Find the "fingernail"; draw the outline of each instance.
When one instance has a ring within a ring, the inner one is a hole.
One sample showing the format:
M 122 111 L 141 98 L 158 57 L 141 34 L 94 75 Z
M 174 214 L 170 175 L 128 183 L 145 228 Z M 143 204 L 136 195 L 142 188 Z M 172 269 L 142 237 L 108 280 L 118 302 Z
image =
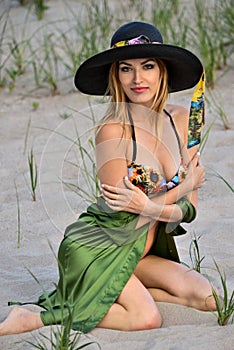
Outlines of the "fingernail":
M 101 184 L 101 187 L 104 188 L 106 186 L 103 184 Z
M 124 179 L 127 180 L 128 180 L 128 176 L 125 176 Z
M 197 155 L 200 156 L 200 152 L 198 150 Z

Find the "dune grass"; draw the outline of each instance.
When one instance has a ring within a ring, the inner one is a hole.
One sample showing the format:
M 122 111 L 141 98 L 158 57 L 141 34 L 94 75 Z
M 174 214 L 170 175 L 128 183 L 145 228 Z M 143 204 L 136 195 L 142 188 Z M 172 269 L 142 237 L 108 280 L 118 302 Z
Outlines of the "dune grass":
M 9 19 L 9 11 L 4 11 L 0 16 L 1 31 L 0 34 L 0 87 L 1 87 L 5 86 L 6 82 L 4 76 L 3 78 L 3 74 L 5 67 L 5 65 L 8 59 L 10 54 L 8 53 L 7 55 L 5 52 L 5 44 L 4 39 Z
M 73 315 L 73 309 L 68 306 L 64 299 L 65 291 L 61 291 L 61 318 L 60 324 L 57 324 L 55 314 L 47 292 L 43 286 L 35 275 L 30 269 L 26 268 L 29 273 L 38 285 L 40 288 L 47 301 L 47 307 L 51 312 L 54 319 L 54 325 L 50 327 L 50 331 L 49 335 L 44 334 L 41 332 L 39 332 L 39 337 L 34 337 L 34 341 L 26 341 L 34 348 L 42 350 L 78 350 L 86 348 L 91 345 L 95 344 L 97 349 L 101 350 L 101 347 L 99 343 L 93 340 L 86 334 L 82 332 L 78 331 L 72 331 Z M 55 252 L 50 242 L 48 241 L 49 246 L 53 255 L 58 263 L 60 269 L 60 273 L 64 273 L 63 268 L 59 262 Z
M 65 159 L 65 164 L 76 170 L 78 177 L 75 183 L 68 180 L 62 180 L 63 185 L 70 190 L 74 192 L 87 203 L 91 203 L 94 202 L 101 192 L 100 185 L 98 178 L 95 157 L 95 149 L 94 134 L 95 120 L 92 120 L 94 124 L 89 133 L 81 136 L 79 135 L 79 131 L 77 125 L 74 120 L 74 129 L 76 134 L 76 138 L 73 142 L 78 156 L 79 162 L 73 162 Z M 79 184 L 79 179 L 85 179 L 85 187 L 83 183 Z M 83 113 L 82 115 L 84 118 L 89 116 Z M 62 137 L 65 135 L 61 135 Z
M 93 340 L 91 340 L 89 336 L 85 335 L 81 332 L 77 331 L 72 333 L 72 313 L 70 312 L 67 320 L 60 326 L 54 326 L 50 328 L 50 334 L 46 335 L 41 332 L 39 332 L 40 337 L 35 337 L 35 342 L 27 341 L 33 348 L 43 350 L 77 350 L 84 349 L 94 344 L 96 345 L 96 349 L 101 349 L 101 345 Z M 83 338 L 85 338 L 85 343 L 83 339 Z
M 42 20 L 44 16 L 44 12 L 48 9 L 50 8 L 46 5 L 45 4 L 45 0 L 34 0 L 35 12 L 37 16 L 38 20 Z
M 97 344 L 97 349 L 101 349 L 100 345 L 91 340 L 86 335 L 87 342 L 80 345 L 82 334 L 81 332 L 77 332 L 73 335 L 71 335 L 70 330 L 68 323 L 67 324 L 59 329 L 55 330 L 51 328 L 50 334 L 51 335 L 47 336 L 41 333 L 40 335 L 40 339 L 36 339 L 36 342 L 27 341 L 32 347 L 41 350 L 78 350 L 86 348 L 93 344 Z
M 222 101 L 219 93 L 214 91 L 215 90 L 208 89 L 207 93 L 206 98 L 207 103 L 211 106 L 214 114 L 222 123 L 222 126 L 223 124 L 225 130 L 230 130 L 230 124 L 228 116 L 226 112 L 225 113 L 224 105 L 223 101 Z
M 190 258 L 192 265 L 192 269 L 193 269 L 198 272 L 201 273 L 201 264 L 205 257 L 206 256 L 201 257 L 199 244 L 198 243 L 201 236 L 199 236 L 197 237 L 195 233 L 194 236 L 190 244 L 189 251 Z
M 18 191 L 17 186 L 15 180 L 14 183 L 15 191 L 16 195 L 17 211 L 17 248 L 20 248 L 21 244 L 21 218 L 20 207 L 20 203 Z
M 212 294 L 214 298 L 216 307 L 216 311 L 211 311 L 217 318 L 217 322 L 219 326 L 224 326 L 230 323 L 234 323 L 234 290 L 229 294 L 226 277 L 225 273 L 221 271 L 219 266 L 215 260 L 214 262 L 216 271 L 218 272 L 219 279 L 221 283 L 221 289 L 219 293 L 216 288 L 212 286 Z M 187 267 L 201 273 L 201 264 L 205 257 L 205 256 L 201 257 L 200 253 L 199 240 L 202 237 L 200 236 L 197 237 L 194 233 L 194 237 L 191 242 L 189 248 L 189 254 L 191 262 L 191 267 L 189 264 L 183 263 Z
M 49 28 L 50 23 L 45 23 L 43 30 L 48 24 L 48 31 L 43 32 L 40 28 L 35 32 L 35 36 L 42 36 L 42 40 L 37 41 L 37 47 L 35 47 L 35 38 L 25 36 L 24 30 L 19 40 L 16 34 L 14 27 L 9 18 L 9 13 L 2 14 L 0 18 L 1 25 L 0 48 L 0 85 L 5 87 L 8 83 L 9 89 L 13 90 L 18 77 L 31 72 L 34 76 L 35 88 L 39 88 L 46 82 L 50 92 L 54 95 L 59 93 L 59 82 L 66 78 L 71 77 L 81 62 L 102 49 L 108 48 L 111 29 L 116 28 L 116 23 L 121 24 L 129 20 L 127 12 L 122 14 L 121 18 L 114 13 L 107 0 L 98 1 L 93 0 L 85 3 L 83 9 L 84 16 L 78 16 L 75 12 L 70 25 L 66 30 L 59 29 L 59 38 L 52 33 Z M 196 21 L 196 31 L 180 9 L 180 0 L 171 1 L 155 1 L 151 0 L 149 5 L 151 10 L 148 16 L 143 1 L 128 1 L 127 7 L 131 6 L 135 18 L 152 22 L 160 28 L 164 37 L 164 41 L 183 46 L 187 46 L 190 41 L 194 42 L 205 66 L 207 73 L 208 82 L 211 87 L 215 87 L 216 71 L 227 65 L 229 55 L 231 51 L 231 39 L 233 35 L 233 0 L 220 0 L 216 2 L 217 7 L 211 12 L 206 13 L 204 2 L 195 1 Z M 82 187 L 62 180 L 65 185 L 87 200 L 94 200 L 89 196 L 91 192 L 95 196 L 100 193 L 96 172 L 96 167 L 93 159 L 90 155 L 94 148 L 94 143 L 91 137 L 88 141 L 88 149 L 82 144 L 78 130 L 76 144 L 82 164 L 70 163 L 74 167 L 82 168 L 83 175 L 86 177 L 90 192 L 85 191 Z M 35 348 L 43 350 L 49 349 L 45 342 L 50 342 L 50 349 L 71 350 L 82 349 L 93 342 L 89 340 L 87 344 L 79 345 L 81 333 L 77 332 L 72 339 L 71 334 L 72 311 L 68 322 L 56 329 L 52 328 L 49 338 L 41 333 L 41 339 L 35 344 L 31 343 Z M 228 302 L 228 296 L 226 284 L 226 277 L 221 274 L 220 269 L 216 266 L 220 276 L 224 295 L 222 300 L 213 289 L 213 293 L 216 301 L 219 325 L 227 324 L 230 318 L 233 322 L 233 292 Z M 200 254 L 199 243 L 200 236 L 194 236 L 190 245 L 189 252 L 192 268 L 201 273 L 201 264 L 205 258 Z M 37 167 L 32 149 L 28 157 L 32 197 L 36 201 L 37 173 Z M 38 1 L 38 18 L 43 21 L 46 8 L 44 1 Z M 18 239 L 17 246 L 20 247 L 20 210 L 18 192 L 15 184 L 16 191 L 18 216 Z M 12 27 L 12 38 L 5 38 L 6 27 L 9 22 Z M 229 124 L 226 116 L 219 108 L 219 113 L 226 129 Z M 218 29 L 217 15 L 220 8 L 224 15 Z M 206 135 L 203 139 L 202 150 L 207 140 L 212 125 L 211 123 Z M 233 193 L 233 187 L 218 173 L 221 180 L 225 182 Z M 70 2 L 66 2 L 68 9 Z M 82 17 L 82 22 L 78 21 Z
M 205 67 L 207 80 L 207 85 L 211 88 L 215 88 L 216 72 L 219 69 L 223 69 L 227 64 L 229 56 L 233 53 L 233 45 L 230 43 L 234 41 L 233 30 L 234 12 L 233 8 L 234 4 L 233 0 L 215 1 L 213 6 L 202 0 L 194 0 L 195 8 L 195 14 L 196 24 L 191 32 L 194 43 Z
M 30 185 L 31 193 L 33 201 L 36 201 L 36 192 L 38 176 L 38 169 L 36 161 L 34 155 L 33 150 L 32 148 L 28 155 L 28 162 L 30 178 Z
M 49 1 L 42 0 L 20 0 L 20 4 L 24 6 L 27 5 L 29 5 L 31 8 L 33 5 L 35 13 L 38 19 L 38 20 L 42 20 L 44 16 L 44 13 L 49 7 L 45 4 Z
M 234 323 L 234 290 L 229 294 L 226 277 L 225 273 L 221 271 L 219 266 L 216 261 L 214 261 L 215 269 L 218 273 L 219 278 L 221 285 L 220 292 L 218 292 L 217 288 L 213 287 L 211 282 L 212 290 L 212 294 L 214 298 L 216 307 L 216 311 L 215 312 L 211 310 L 212 314 L 213 312 L 217 318 L 217 322 L 219 326 L 224 326 L 230 323 Z M 191 241 L 189 248 L 189 254 L 191 262 L 191 265 L 187 264 L 183 262 L 184 265 L 191 269 L 201 273 L 201 264 L 206 256 L 201 257 L 199 243 L 200 236 L 197 237 L 194 233 L 194 237 Z
M 91 121 L 91 126 L 84 134 L 80 134 L 77 114 L 77 110 L 70 109 L 69 112 L 65 112 L 59 115 L 65 121 L 69 119 L 72 123 L 74 134 L 72 137 L 59 130 L 53 130 L 48 128 L 38 127 L 39 129 L 51 132 L 59 137 L 59 138 L 67 140 L 70 144 L 69 151 L 66 153 L 63 164 L 64 169 L 61 172 L 62 175 L 65 168 L 69 174 L 76 174 L 75 178 L 69 179 L 63 176 L 57 180 L 62 184 L 64 188 L 76 194 L 87 204 L 93 203 L 101 193 L 100 185 L 97 174 L 97 170 L 95 156 L 95 140 L 94 142 L 96 121 L 93 109 L 90 103 L 88 112 L 79 112 L 80 116 L 87 119 L 87 123 Z M 79 184 L 80 179 L 85 180 L 85 184 L 82 180 Z
M 227 66 L 229 57 L 233 51 L 232 38 L 234 37 L 233 32 L 234 11 L 233 0 L 219 0 L 215 2 L 214 6 L 208 7 L 206 3 L 201 0 L 193 0 L 194 11 L 191 19 L 187 12 L 187 8 L 178 0 L 171 1 L 161 0 L 150 0 L 147 4 L 141 0 L 135 1 L 129 0 L 124 3 L 117 14 L 110 1 L 104 0 L 99 1 L 95 0 L 78 4 L 81 16 L 77 16 L 77 11 L 67 0 L 63 0 L 69 19 L 65 17 L 56 21 L 48 21 L 44 14 L 47 8 L 47 2 L 40 0 L 35 0 L 33 4 L 41 15 L 40 25 L 31 36 L 27 29 L 27 25 L 32 12 L 32 6 L 25 7 L 26 14 L 23 28 L 19 31 L 12 20 L 10 10 L 0 15 L 0 28 L 1 32 L 0 45 L 0 81 L 2 86 L 8 85 L 10 90 L 14 89 L 16 82 L 22 74 L 34 74 L 35 90 L 46 84 L 50 93 L 55 94 L 60 93 L 59 84 L 65 79 L 71 79 L 76 69 L 85 59 L 101 50 L 108 48 L 110 34 L 117 26 L 130 20 L 144 20 L 154 23 L 163 34 L 164 42 L 189 48 L 196 51 L 201 58 L 205 66 L 209 86 L 214 87 L 216 78 L 216 70 Z M 11 37 L 4 36 L 7 27 L 12 28 Z M 131 7 L 131 13 L 127 10 Z M 27 3 L 32 5 L 31 0 Z
M 218 172 L 216 170 L 212 169 L 212 171 L 215 175 L 217 177 L 224 182 L 225 185 L 230 189 L 232 193 L 234 193 L 234 189 L 233 185 L 231 185 L 229 181 L 225 178 Z
M 230 320 L 231 324 L 232 323 L 234 322 L 234 289 L 232 292 L 230 298 L 228 291 L 226 278 L 225 273 L 221 272 L 221 270 L 216 261 L 214 261 L 216 269 L 218 273 L 221 283 L 221 285 L 222 291 L 220 296 L 214 287 L 212 290 L 212 292 L 215 300 L 217 321 L 220 326 L 224 326 L 228 324 Z
M 205 258 L 205 256 L 201 257 L 200 249 L 199 245 L 199 241 L 201 237 L 202 236 L 198 236 L 194 233 L 191 241 L 189 247 L 189 255 L 191 263 L 192 264 L 188 264 L 183 262 L 183 264 L 189 268 L 198 272 L 201 273 L 201 265 L 203 261 Z

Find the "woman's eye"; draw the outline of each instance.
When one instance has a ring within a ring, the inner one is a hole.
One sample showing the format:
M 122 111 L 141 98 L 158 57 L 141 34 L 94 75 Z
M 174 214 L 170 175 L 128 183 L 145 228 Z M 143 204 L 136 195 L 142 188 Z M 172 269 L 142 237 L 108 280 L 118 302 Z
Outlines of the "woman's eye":
M 126 66 L 122 66 L 121 68 L 120 66 L 120 71 L 123 72 L 129 72 L 131 70 L 130 67 Z
M 151 63 L 147 64 L 144 66 L 145 71 L 146 70 L 149 69 L 153 69 L 155 65 L 153 64 L 149 64 Z

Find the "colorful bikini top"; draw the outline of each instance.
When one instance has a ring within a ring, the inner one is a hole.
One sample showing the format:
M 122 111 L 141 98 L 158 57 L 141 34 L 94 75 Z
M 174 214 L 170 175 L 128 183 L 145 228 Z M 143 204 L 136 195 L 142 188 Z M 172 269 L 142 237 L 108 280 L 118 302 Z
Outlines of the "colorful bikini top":
M 157 170 L 149 166 L 135 163 L 137 151 L 137 147 L 134 126 L 131 114 L 129 113 L 129 117 L 131 125 L 132 130 L 133 150 L 132 162 L 128 167 L 128 177 L 131 182 L 140 189 L 147 195 L 163 192 L 167 191 L 175 187 L 181 183 L 185 178 L 187 173 L 187 169 L 183 162 L 181 146 L 180 140 L 173 120 L 171 115 L 165 110 L 164 111 L 170 119 L 171 124 L 176 136 L 178 143 L 180 153 L 181 161 L 178 171 L 175 175 L 170 181 L 166 181 L 165 177 Z

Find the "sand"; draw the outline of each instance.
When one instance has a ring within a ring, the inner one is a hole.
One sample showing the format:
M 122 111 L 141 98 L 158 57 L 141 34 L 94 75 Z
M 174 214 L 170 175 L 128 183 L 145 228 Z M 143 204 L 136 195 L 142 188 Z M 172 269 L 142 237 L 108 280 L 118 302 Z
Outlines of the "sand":
M 85 139 L 91 127 L 79 112 L 87 109 L 88 99 L 71 88 L 69 93 L 52 96 L 44 91 L 28 94 L 30 81 L 23 81 L 11 92 L 6 88 L 1 88 L 0 120 L 1 168 L 0 196 L 1 228 L 0 261 L 0 321 L 4 319 L 10 309 L 7 305 L 8 300 L 23 301 L 35 301 L 40 294 L 42 286 L 46 289 L 52 289 L 58 278 L 57 263 L 52 250 L 56 253 L 64 231 L 65 227 L 75 219 L 85 206 L 84 202 L 76 195 L 62 186 L 60 179 L 66 179 L 77 174 L 73 167 L 74 173 L 70 173 L 63 160 L 74 159 L 74 151 L 70 142 L 52 131 L 67 132 L 71 138 L 75 139 L 75 132 L 72 128 L 72 118 L 63 119 L 64 113 L 73 114 L 77 127 Z M 233 88 L 233 67 L 229 66 L 229 71 L 218 79 L 214 92 L 222 102 L 229 119 L 231 130 L 225 130 L 220 119 L 215 116 L 214 108 L 207 107 L 206 115 L 207 125 L 214 121 L 205 149 L 202 154 L 202 161 L 206 169 L 206 183 L 199 193 L 199 211 L 196 220 L 189 225 L 184 225 L 188 230 L 187 235 L 176 239 L 182 261 L 189 263 L 189 245 L 194 234 L 201 236 L 199 240 L 201 255 L 205 257 L 202 272 L 208 275 L 212 283 L 220 287 L 219 277 L 214 268 L 213 258 L 226 274 L 229 294 L 234 288 L 233 268 L 234 264 L 233 194 L 224 182 L 215 175 L 214 171 L 219 172 L 233 187 L 234 169 L 233 149 L 234 145 L 234 107 L 231 92 Z M 136 332 L 124 332 L 101 329 L 94 329 L 88 336 L 100 344 L 103 350 L 135 349 L 140 350 L 166 350 L 201 349 L 230 350 L 234 348 L 234 325 L 219 327 L 215 314 L 201 312 L 177 305 L 158 303 L 163 317 L 163 325 L 161 329 Z M 32 341 L 40 332 L 36 331 L 28 334 L 0 337 L 0 350 L 33 349 L 26 341 Z M 37 200 L 33 203 L 29 187 L 28 153 L 32 148 L 39 168 L 39 183 L 36 190 Z M 171 97 L 171 101 L 189 107 L 190 92 L 184 92 Z M 20 212 L 20 248 L 17 247 L 17 204 L 16 187 L 18 193 Z M 51 327 L 45 327 L 41 333 L 49 335 Z M 15 14 L 21 15 L 22 11 L 19 7 L 14 7 Z M 36 100 L 39 104 L 37 110 L 33 110 L 32 105 Z M 68 89 L 73 81 L 67 81 L 64 90 Z M 28 270 L 38 278 L 40 286 L 33 278 Z M 97 345 L 91 345 L 86 349 L 97 349 Z M 97 104 L 97 99 L 91 98 L 91 104 Z M 30 122 L 29 130 L 27 138 L 27 129 Z M 83 184 L 81 177 L 79 184 Z M 86 338 L 80 340 L 85 342 Z

